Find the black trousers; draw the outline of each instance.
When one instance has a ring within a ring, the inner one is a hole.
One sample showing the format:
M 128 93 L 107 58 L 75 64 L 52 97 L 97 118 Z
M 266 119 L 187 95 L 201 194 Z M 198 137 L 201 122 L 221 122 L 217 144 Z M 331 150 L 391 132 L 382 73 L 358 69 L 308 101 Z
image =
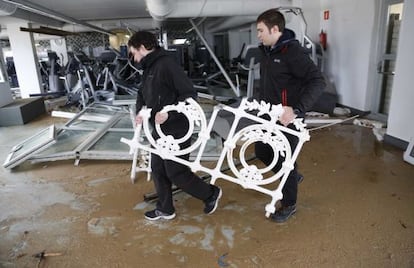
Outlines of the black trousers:
M 283 206 L 290 206 L 296 204 L 297 198 L 297 193 L 298 185 L 297 181 L 299 175 L 297 169 L 297 165 L 295 161 L 294 165 L 294 169 L 290 173 L 284 186 L 282 190 L 283 197 L 281 201 Z M 272 162 L 274 153 L 271 147 L 267 144 L 260 142 L 255 142 L 255 151 L 256 157 L 260 159 L 265 165 L 269 165 Z M 286 134 L 288 140 L 293 151 L 296 147 L 298 143 L 298 138 L 292 135 Z M 280 170 L 282 164 L 285 158 L 279 155 L 278 161 L 272 171 L 276 173 Z M 287 128 L 295 129 L 294 124 L 289 124 Z
M 213 186 L 203 180 L 192 172 L 190 168 L 186 166 L 170 160 L 165 160 L 155 154 L 151 154 L 151 161 L 152 177 L 158 197 L 156 208 L 162 212 L 171 214 L 175 212 L 172 194 L 172 184 L 178 187 L 185 192 L 198 199 L 204 201 L 210 197 L 213 193 Z M 181 146 L 184 148 L 188 147 L 191 141 L 190 140 Z M 189 154 L 181 157 L 182 158 L 188 160 Z

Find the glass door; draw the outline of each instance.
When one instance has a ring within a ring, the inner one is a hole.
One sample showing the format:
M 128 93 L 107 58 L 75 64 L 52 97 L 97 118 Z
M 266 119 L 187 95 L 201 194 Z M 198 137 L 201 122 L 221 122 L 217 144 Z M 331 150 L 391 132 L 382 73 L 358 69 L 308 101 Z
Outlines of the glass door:
M 378 65 L 377 67 L 378 79 L 377 85 L 379 98 L 377 102 L 377 113 L 386 116 L 388 115 L 393 83 L 393 78 L 395 74 L 395 62 L 397 54 L 399 35 L 403 9 L 403 1 L 399 0 L 385 0 L 381 14 L 382 28 L 381 47 Z

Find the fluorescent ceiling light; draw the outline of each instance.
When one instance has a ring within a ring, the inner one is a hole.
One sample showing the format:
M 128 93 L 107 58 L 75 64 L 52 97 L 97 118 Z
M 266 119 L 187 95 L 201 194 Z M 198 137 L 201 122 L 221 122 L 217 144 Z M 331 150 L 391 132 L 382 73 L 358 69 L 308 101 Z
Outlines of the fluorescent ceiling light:
M 186 39 L 175 39 L 174 41 L 173 39 L 173 44 L 178 45 L 186 44 L 184 43 L 188 40 Z

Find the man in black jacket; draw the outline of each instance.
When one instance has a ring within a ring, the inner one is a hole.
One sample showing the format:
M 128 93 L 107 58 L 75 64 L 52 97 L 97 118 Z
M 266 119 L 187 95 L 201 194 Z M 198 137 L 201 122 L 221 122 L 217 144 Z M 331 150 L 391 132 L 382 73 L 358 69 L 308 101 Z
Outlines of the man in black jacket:
M 175 104 L 188 98 L 196 98 L 196 92 L 191 82 L 182 69 L 175 61 L 173 57 L 167 54 L 165 50 L 159 47 L 157 40 L 154 34 L 144 31 L 139 31 L 134 34 L 128 42 L 129 51 L 134 57 L 134 61 L 139 62 L 143 68 L 142 86 L 138 93 L 136 103 L 136 110 L 139 112 L 144 105 L 152 109 L 150 121 L 152 125 L 157 124 L 161 124 L 161 129 L 165 135 L 171 135 L 175 138 L 181 138 L 187 133 L 188 127 L 188 121 L 184 115 L 178 112 L 162 113 L 160 111 L 164 106 L 168 105 Z M 167 220 L 175 218 L 175 210 L 172 197 L 172 183 L 180 188 L 185 192 L 203 201 L 205 206 L 203 211 L 207 214 L 213 213 L 216 209 L 222 193 L 221 188 L 207 183 L 190 171 L 190 168 L 170 160 L 165 160 L 155 154 L 151 154 L 151 162 L 152 176 L 158 197 L 156 208 L 145 213 L 145 218 L 149 220 L 167 219 Z M 186 148 L 190 146 L 191 141 L 190 139 L 179 146 Z M 138 114 L 135 119 L 137 124 L 142 124 L 142 117 Z M 159 138 L 154 127 L 153 135 L 155 139 Z M 181 157 L 185 159 L 189 159 L 189 154 Z
M 258 16 L 257 21 L 257 30 L 263 56 L 260 62 L 260 88 L 258 94 L 254 94 L 260 99 L 273 104 L 282 104 L 284 111 L 279 120 L 281 124 L 293 129 L 295 128 L 292 122 L 296 117 L 304 117 L 305 112 L 310 110 L 321 94 L 325 87 L 325 81 L 321 73 L 296 39 L 293 31 L 285 28 L 285 20 L 283 15 L 276 9 L 269 9 Z M 282 191 L 283 197 L 281 201 L 281 205 L 271 217 L 271 219 L 277 222 L 283 222 L 296 212 L 297 191 L 298 183 L 304 178 L 297 170 L 297 166 L 295 162 L 294 168 L 290 173 Z M 269 166 L 273 158 L 273 150 L 267 145 L 263 143 L 255 143 L 255 150 L 256 156 Z M 286 135 L 293 151 L 298 142 L 297 138 L 291 135 Z M 283 161 L 283 157 L 279 157 L 279 162 L 273 169 L 274 172 L 278 172 Z

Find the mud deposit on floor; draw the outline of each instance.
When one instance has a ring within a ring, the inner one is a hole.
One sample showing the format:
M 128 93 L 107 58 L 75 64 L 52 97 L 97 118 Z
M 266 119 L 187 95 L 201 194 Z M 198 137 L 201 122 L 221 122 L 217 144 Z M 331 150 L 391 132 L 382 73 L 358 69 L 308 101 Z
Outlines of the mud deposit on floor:
M 3 169 L 0 174 L 0 267 L 36 267 L 37 261 L 32 255 L 43 251 L 63 255 L 46 257 L 39 267 L 414 267 L 414 167 L 402 161 L 402 151 L 377 143 L 370 129 L 346 125 L 312 132 L 311 141 L 306 143 L 299 158 L 300 170 L 306 177 L 299 187 L 298 212 L 286 224 L 276 224 L 265 217 L 264 207 L 271 199 L 267 196 L 221 180 L 216 181 L 223 188 L 223 197 L 216 212 L 211 215 L 204 215 L 201 202 L 183 193 L 175 195 L 177 217 L 173 221 L 147 222 L 142 214 L 155 205 L 143 202 L 143 195 L 153 191 L 152 182 L 147 182 L 145 174 L 138 175 L 135 185 L 129 180 L 131 162 L 97 161 L 82 160 L 79 166 L 75 166 L 72 161 L 61 161 L 39 164 L 24 164 L 11 172 Z M 0 155 L 4 160 L 12 144 L 2 142 Z

